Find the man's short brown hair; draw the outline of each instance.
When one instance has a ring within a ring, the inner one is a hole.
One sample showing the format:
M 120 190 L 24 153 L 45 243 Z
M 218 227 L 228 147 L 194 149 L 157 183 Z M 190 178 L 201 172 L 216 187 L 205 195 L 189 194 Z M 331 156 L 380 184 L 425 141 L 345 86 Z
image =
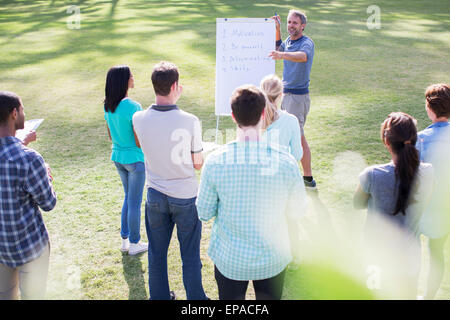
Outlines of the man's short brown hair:
M 4 91 L 0 91 L 0 123 L 1 125 L 6 124 L 7 121 L 9 116 L 13 111 L 15 109 L 19 110 L 21 103 L 20 97 L 16 94 L 12 92 Z
M 438 118 L 443 117 L 450 118 L 450 86 L 447 84 L 441 83 L 439 84 L 435 84 L 431 85 L 427 88 L 425 92 L 426 102 L 427 106 L 433 111 Z
M 153 84 L 154 90 L 156 95 L 165 96 L 169 95 L 172 85 L 179 80 L 179 76 L 178 69 L 175 64 L 165 61 L 161 61 L 160 63 L 156 64 L 153 70 L 151 78 Z
M 260 89 L 253 85 L 244 85 L 235 89 L 232 95 L 231 100 L 231 106 L 234 117 L 238 125 L 246 127 L 251 126 L 256 126 L 260 120 L 263 111 L 266 103 L 265 97 L 263 93 Z

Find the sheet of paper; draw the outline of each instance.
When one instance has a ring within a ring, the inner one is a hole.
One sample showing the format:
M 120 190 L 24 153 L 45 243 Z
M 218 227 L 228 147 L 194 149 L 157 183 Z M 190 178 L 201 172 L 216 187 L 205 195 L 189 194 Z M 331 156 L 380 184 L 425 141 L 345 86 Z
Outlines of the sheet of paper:
M 252 84 L 258 87 L 262 78 L 267 75 L 275 73 L 275 61 L 269 57 L 269 53 L 275 49 L 275 23 L 272 19 L 264 18 L 216 18 L 216 82 L 215 115 L 231 115 L 231 110 L 230 101 L 231 95 L 235 88 L 245 84 Z
M 24 129 L 18 130 L 16 132 L 16 137 L 22 140 L 24 140 L 25 137 L 30 131 L 37 130 L 37 129 L 41 124 L 44 120 L 45 119 L 33 119 L 25 121 L 24 125 Z
M 205 154 L 210 152 L 222 146 L 213 142 L 202 142 L 203 150 L 202 152 Z

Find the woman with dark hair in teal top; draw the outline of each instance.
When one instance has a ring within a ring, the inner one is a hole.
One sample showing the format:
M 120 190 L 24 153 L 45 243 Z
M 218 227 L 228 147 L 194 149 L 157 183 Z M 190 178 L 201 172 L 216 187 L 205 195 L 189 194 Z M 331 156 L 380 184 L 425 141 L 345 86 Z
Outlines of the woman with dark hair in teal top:
M 141 206 L 143 190 L 145 182 L 145 173 L 144 156 L 139 144 L 135 136 L 132 124 L 132 117 L 135 112 L 142 110 L 141 105 L 128 97 L 128 88 L 134 88 L 134 79 L 128 66 L 116 66 L 109 69 L 106 80 L 104 107 L 105 112 L 104 116 L 107 123 L 107 127 L 109 136 L 112 141 L 112 150 L 111 159 L 115 164 L 118 171 L 124 188 L 125 196 L 122 208 L 121 219 L 121 229 L 122 245 L 121 250 L 131 255 L 146 251 L 148 248 L 148 244 L 140 242 L 140 222 L 141 214 L 140 210 Z

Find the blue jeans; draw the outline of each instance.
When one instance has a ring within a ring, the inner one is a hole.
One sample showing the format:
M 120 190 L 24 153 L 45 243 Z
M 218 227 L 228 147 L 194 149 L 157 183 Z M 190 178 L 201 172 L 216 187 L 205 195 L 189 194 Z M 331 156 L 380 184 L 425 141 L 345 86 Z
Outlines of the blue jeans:
M 199 220 L 195 203 L 196 198 L 184 199 L 173 198 L 149 187 L 147 195 L 146 211 L 146 228 L 149 241 L 148 257 L 149 267 L 149 285 L 150 299 L 155 300 L 170 300 L 170 295 L 167 266 L 167 254 L 174 226 L 176 223 L 177 229 L 177 234 L 181 253 L 183 276 L 183 281 L 188 300 L 206 300 L 207 298 L 203 289 L 201 271 L 202 266 L 200 258 L 200 244 L 202 224 Z
M 122 208 L 121 219 L 121 237 L 125 239 L 129 238 L 130 243 L 138 243 L 140 239 L 140 227 L 141 211 L 140 211 L 144 186 L 145 184 L 145 167 L 144 162 L 137 162 L 129 164 L 123 164 L 116 162 L 114 162 L 120 176 L 124 188 L 125 196 Z

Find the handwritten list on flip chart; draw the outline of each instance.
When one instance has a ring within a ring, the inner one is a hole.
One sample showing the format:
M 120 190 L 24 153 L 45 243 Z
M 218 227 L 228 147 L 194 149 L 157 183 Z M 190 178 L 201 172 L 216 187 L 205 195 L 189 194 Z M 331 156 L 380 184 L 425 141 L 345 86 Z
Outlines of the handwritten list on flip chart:
M 218 18 L 216 21 L 216 92 L 215 111 L 216 115 L 231 115 L 231 110 L 230 101 L 231 95 L 234 89 L 244 84 L 252 84 L 258 87 L 262 78 L 269 74 L 275 73 L 275 62 L 268 56 L 271 51 L 275 49 L 275 25 L 273 19 L 257 18 L 235 19 Z

